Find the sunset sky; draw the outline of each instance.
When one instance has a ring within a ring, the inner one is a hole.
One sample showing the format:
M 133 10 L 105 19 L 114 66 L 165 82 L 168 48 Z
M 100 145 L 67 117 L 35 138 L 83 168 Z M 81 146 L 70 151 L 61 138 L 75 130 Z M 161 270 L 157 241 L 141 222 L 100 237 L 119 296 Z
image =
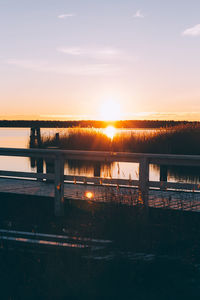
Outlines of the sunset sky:
M 200 120 L 200 0 L 100 0 L 0 0 L 0 75 L 1 119 L 97 119 L 151 119 Z

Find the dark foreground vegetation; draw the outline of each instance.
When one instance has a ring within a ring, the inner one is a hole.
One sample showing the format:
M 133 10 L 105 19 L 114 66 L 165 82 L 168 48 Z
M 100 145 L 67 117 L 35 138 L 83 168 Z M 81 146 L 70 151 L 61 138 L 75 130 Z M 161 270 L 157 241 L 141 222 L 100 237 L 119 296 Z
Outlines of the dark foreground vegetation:
M 104 132 L 90 129 L 72 129 L 65 133 L 60 134 L 59 142 L 55 137 L 42 137 L 42 147 L 56 146 L 61 149 L 105 151 L 144 153 L 152 153 L 175 154 L 188 154 L 200 155 L 200 125 L 188 124 L 186 125 L 181 125 L 164 129 L 158 129 L 154 131 L 148 131 L 140 133 L 136 131 L 129 134 L 117 134 L 111 139 L 106 136 Z
M 96 203 L 89 201 L 70 201 L 66 199 L 65 208 L 65 217 L 57 219 L 53 215 L 53 199 L 18 196 L 13 197 L 7 194 L 0 194 L 0 222 L 1 228 L 38 232 L 65 234 L 84 237 L 109 239 L 114 242 L 107 248 L 99 252 L 79 249 L 67 249 L 62 251 L 58 249 L 38 248 L 34 246 L 25 247 L 18 245 L 9 246 L 8 241 L 1 242 L 0 261 L 0 283 L 1 299 L 63 299 L 134 299 L 138 300 L 155 299 L 169 300 L 173 299 L 199 299 L 200 285 L 200 217 L 198 213 L 157 209 L 151 209 L 147 212 L 142 206 L 132 207 L 118 204 Z

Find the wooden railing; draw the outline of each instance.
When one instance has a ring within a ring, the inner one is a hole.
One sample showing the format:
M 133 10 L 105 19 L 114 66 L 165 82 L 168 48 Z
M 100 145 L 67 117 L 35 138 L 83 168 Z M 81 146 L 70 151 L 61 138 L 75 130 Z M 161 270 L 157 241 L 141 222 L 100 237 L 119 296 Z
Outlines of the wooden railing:
M 200 190 L 199 184 L 171 182 L 167 182 L 167 178 L 159 181 L 149 181 L 149 164 L 156 164 L 161 166 L 161 168 L 168 165 L 185 166 L 200 166 L 200 156 L 189 155 L 176 155 L 154 154 L 130 153 L 111 152 L 93 151 L 61 150 L 56 150 L 30 149 L 8 148 L 0 148 L 0 156 L 33 157 L 37 159 L 52 160 L 54 163 L 54 173 L 44 173 L 22 172 L 0 170 L 0 176 L 5 176 L 11 178 L 16 177 L 31 178 L 43 180 L 50 180 L 54 181 L 55 191 L 55 215 L 60 216 L 64 214 L 64 181 L 73 181 L 75 176 L 64 175 L 64 164 L 66 159 L 78 160 L 82 160 L 104 162 L 130 162 L 139 163 L 139 180 L 114 179 L 93 177 L 91 178 L 83 176 L 76 176 L 76 182 L 102 184 L 113 184 L 127 186 L 134 186 L 139 188 L 145 206 L 148 207 L 148 194 L 149 188 L 166 189 L 187 190 L 196 191 Z

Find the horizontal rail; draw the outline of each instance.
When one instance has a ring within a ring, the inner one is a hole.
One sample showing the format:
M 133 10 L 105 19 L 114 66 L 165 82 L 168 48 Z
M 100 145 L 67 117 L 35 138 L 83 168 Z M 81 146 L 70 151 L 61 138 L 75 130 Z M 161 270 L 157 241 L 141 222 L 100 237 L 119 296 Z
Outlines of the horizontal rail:
M 87 184 L 91 183 L 99 185 L 111 184 L 116 185 L 134 186 L 138 186 L 139 184 L 139 180 L 129 180 L 125 179 L 109 178 L 93 177 L 79 176 L 65 175 L 64 178 L 65 181 L 80 183 Z
M 102 185 L 111 185 L 133 187 L 138 187 L 139 185 L 139 180 L 119 179 L 115 178 L 111 178 L 91 177 L 81 176 L 65 175 L 64 177 L 64 181 L 72 183 L 76 183 Z M 148 183 L 148 187 L 150 188 L 169 189 L 179 189 L 192 191 L 196 190 L 200 192 L 200 184 L 187 183 L 171 182 L 149 181 Z M 52 172 L 52 174 L 35 173 L 27 172 L 22 172 L 10 171 L 0 170 L 0 176 L 16 178 L 24 178 L 41 179 L 54 180 L 55 176 Z
M 58 152 L 54 150 L 38 149 L 33 149 L 15 148 L 0 148 L 0 156 L 11 156 L 28 157 L 34 157 L 43 158 L 45 157 L 50 158 L 54 158 L 55 156 L 61 154 L 59 153 L 55 153 Z
M 91 177 L 81 176 L 65 175 L 64 177 L 64 181 L 66 181 L 74 183 L 91 184 L 100 185 L 111 185 L 133 187 L 138 187 L 139 185 L 139 180 L 120 179 L 116 178 L 111 178 Z M 196 190 L 200 192 L 200 184 L 186 183 L 172 182 L 150 181 L 148 183 L 148 187 L 150 188 L 169 189 L 178 189 L 187 190 L 191 191 Z M 54 180 L 55 178 L 55 174 L 51 173 L 45 174 L 41 173 L 25 172 L 20 172 L 12 171 L 0 170 L 0 176 L 10 177 L 14 178 L 24 178 L 41 179 Z
M 28 178 L 43 179 L 54 180 L 55 176 L 54 174 L 38 173 L 30 172 L 26 172 L 12 171 L 0 170 L 0 176 L 13 177 L 24 178 Z
M 65 175 L 63 180 L 76 183 L 88 184 L 105 185 L 109 184 L 110 185 L 135 187 L 139 187 L 139 180 L 120 179 L 114 178 L 102 178 L 100 177 L 96 178 L 92 177 L 80 176 Z M 154 181 L 150 181 L 148 182 L 148 186 L 149 188 L 170 189 L 179 189 L 191 191 L 195 190 L 200 192 L 200 184 L 187 183 L 171 182 Z
M 162 164 L 171 165 L 196 166 L 200 166 L 200 155 L 185 155 L 163 154 L 137 153 L 121 152 L 96 151 L 69 150 L 40 149 L 33 149 L 11 148 L 0 148 L 0 156 L 10 156 L 33 157 L 41 157 L 54 158 L 58 156 L 61 156 L 66 159 L 86 160 L 95 161 L 112 162 L 116 161 L 127 162 L 139 162 L 141 158 L 148 159 L 148 163 Z
M 199 191 L 200 193 L 200 186 L 199 184 L 176 182 L 165 182 L 157 181 L 159 182 L 153 181 L 149 181 L 148 186 L 151 188 L 168 189 L 184 190 L 193 191 Z
M 112 242 L 112 240 L 101 239 L 97 239 L 85 237 L 71 236 L 65 235 L 51 234 L 36 232 L 19 231 L 13 230 L 4 229 L 0 229 L 0 235 L 3 234 L 18 236 L 29 237 L 34 237 L 45 239 L 43 240 L 51 239 L 55 241 L 56 240 L 62 240 L 60 241 L 69 240 L 74 240 L 74 241 L 91 243 L 100 244 L 111 244 Z

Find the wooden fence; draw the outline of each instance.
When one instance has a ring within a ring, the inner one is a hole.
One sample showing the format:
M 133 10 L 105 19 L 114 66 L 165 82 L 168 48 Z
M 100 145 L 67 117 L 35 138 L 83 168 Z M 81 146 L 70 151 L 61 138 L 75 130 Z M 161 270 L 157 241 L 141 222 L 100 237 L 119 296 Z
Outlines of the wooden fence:
M 7 156 L 30 157 L 37 159 L 51 160 L 54 165 L 54 173 L 45 173 L 21 172 L 0 170 L 0 177 L 5 176 L 10 178 L 17 177 L 42 180 L 49 180 L 54 181 L 55 191 L 55 216 L 62 216 L 64 213 L 64 181 L 74 181 L 74 176 L 64 175 L 64 164 L 66 159 L 105 162 L 126 162 L 139 163 L 139 180 L 115 179 L 95 177 L 76 176 L 76 181 L 84 183 L 105 184 L 109 184 L 138 187 L 140 191 L 142 199 L 146 207 L 148 207 L 148 194 L 149 188 L 153 189 L 164 189 L 185 190 L 196 191 L 200 190 L 199 184 L 171 182 L 167 182 L 167 175 L 164 179 L 160 177 L 160 181 L 149 181 L 149 164 L 159 164 L 161 169 L 168 165 L 172 166 L 196 166 L 200 167 L 200 156 L 188 155 L 176 155 L 154 154 L 129 153 L 94 151 L 60 150 L 31 149 L 9 148 L 0 148 L 0 156 Z

